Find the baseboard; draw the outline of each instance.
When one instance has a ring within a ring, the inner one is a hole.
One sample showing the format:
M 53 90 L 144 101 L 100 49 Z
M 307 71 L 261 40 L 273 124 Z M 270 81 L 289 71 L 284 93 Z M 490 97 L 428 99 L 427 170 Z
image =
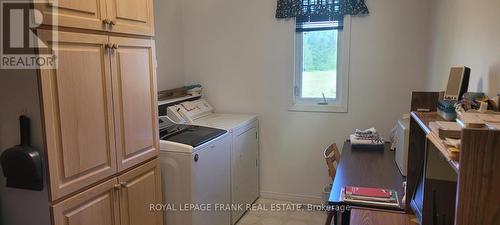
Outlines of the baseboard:
M 322 198 L 317 196 L 300 195 L 285 193 L 261 191 L 260 196 L 260 198 L 267 199 L 271 199 L 283 201 L 287 201 L 299 203 L 310 204 L 323 204 L 324 202 Z

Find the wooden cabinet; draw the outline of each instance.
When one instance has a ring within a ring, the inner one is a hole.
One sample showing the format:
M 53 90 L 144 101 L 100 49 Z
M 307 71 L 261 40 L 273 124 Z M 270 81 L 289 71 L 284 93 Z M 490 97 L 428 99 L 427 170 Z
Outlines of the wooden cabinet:
M 161 212 L 149 211 L 150 204 L 162 203 L 161 185 L 160 168 L 157 159 L 150 162 L 120 176 L 119 178 L 119 182 L 121 186 L 120 195 L 120 205 L 121 225 L 159 225 L 163 224 L 163 213 Z
M 153 0 L 106 0 L 107 8 L 107 17 L 112 23 L 110 27 L 110 31 L 120 33 L 127 33 L 143 35 L 154 35 L 153 12 Z
M 474 225 L 478 224 L 485 225 L 495 225 L 500 224 L 499 204 L 500 194 L 498 191 L 500 188 L 500 177 L 497 172 L 500 171 L 500 130 L 492 130 L 464 129 L 462 135 L 462 147 L 460 155 L 460 161 L 459 182 L 458 187 L 456 217 L 455 225 Z
M 108 41 L 108 36 L 85 34 L 69 33 L 63 32 L 59 33 L 57 42 L 50 40 L 50 32 L 39 31 L 39 36 L 53 47 L 59 61 L 57 69 L 49 70 L 40 70 L 40 76 L 42 95 L 45 133 L 51 192 L 52 199 L 56 199 L 115 174 L 117 170 L 114 128 L 110 63 L 105 45 Z
M 162 212 L 149 211 L 150 204 L 161 203 L 162 198 L 161 196 L 160 169 L 157 160 L 153 160 L 118 177 L 113 178 L 57 204 L 52 207 L 54 221 L 54 225 L 94 225 L 98 224 L 107 225 L 163 225 L 163 216 Z
M 54 225 L 143 225 L 162 225 L 163 213 L 154 213 L 149 211 L 149 204 L 161 202 L 160 170 L 155 159 L 159 153 L 159 147 L 154 42 L 150 38 L 154 33 L 152 0 L 44 0 L 34 3 L 33 7 L 41 12 L 43 16 L 42 26 L 37 29 L 38 37 L 50 48 L 40 50 L 38 54 L 55 54 L 57 65 L 55 69 L 39 68 L 39 81 L 43 127 L 45 142 L 47 178 L 49 196 L 47 205 L 52 207 L 52 221 Z
M 119 171 L 122 171 L 143 161 L 159 154 L 159 144 L 156 99 L 156 84 L 153 40 L 135 39 L 115 37 L 110 37 L 110 42 L 117 48 L 111 52 L 111 65 L 113 80 L 113 90 L 115 117 L 115 121 L 118 155 L 117 153 Z
M 485 225 L 495 225 L 499 224 L 498 204 L 500 184 L 500 177 L 496 172 L 500 170 L 500 131 L 496 130 L 472 128 L 463 128 L 461 134 L 461 148 L 459 161 L 455 160 L 447 154 L 447 150 L 443 148 L 442 143 L 434 138 L 435 134 L 429 127 L 429 123 L 444 120 L 437 112 L 421 112 L 411 111 L 409 157 L 407 182 L 412 181 L 413 186 L 407 186 L 406 196 L 413 196 L 407 202 L 421 223 L 427 225 L 474 225 L 478 224 Z M 414 92 L 413 95 L 427 95 L 427 102 L 437 102 L 439 95 L 434 93 L 427 92 L 418 93 Z M 412 110 L 422 108 L 422 101 L 412 101 L 411 106 Z M 434 97 L 428 97 L 432 93 Z
M 50 32 L 39 31 L 40 38 L 52 45 L 58 61 L 58 69 L 40 71 L 46 141 L 51 189 L 51 198 L 55 200 L 137 165 L 158 155 L 159 145 L 156 99 L 156 86 L 153 40 L 109 37 L 105 35 L 84 34 L 59 31 L 57 43 L 50 40 Z
M 36 7 L 41 11 L 44 16 L 43 24 L 64 27 L 87 29 L 91 30 L 108 31 L 119 33 L 134 34 L 138 35 L 153 36 L 154 32 L 153 17 L 153 4 L 152 0 L 95 0 L 91 1 L 85 0 L 47 0 L 46 4 L 37 2 Z M 55 16 L 55 20 L 50 18 Z
M 57 26 L 78 28 L 94 30 L 101 30 L 105 31 L 108 25 L 104 22 L 106 18 L 106 5 L 104 0 L 96 0 L 92 1 L 84 0 L 46 0 L 47 3 L 36 3 L 34 6 L 44 14 L 43 24 Z
M 116 188 L 118 184 L 117 178 L 112 179 L 57 204 L 52 207 L 53 217 L 53 225 L 120 225 L 120 217 L 118 192 Z

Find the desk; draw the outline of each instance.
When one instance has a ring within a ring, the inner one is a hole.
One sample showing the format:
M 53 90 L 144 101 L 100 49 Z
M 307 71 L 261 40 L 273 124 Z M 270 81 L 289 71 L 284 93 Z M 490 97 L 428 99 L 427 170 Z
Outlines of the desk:
M 377 209 L 405 212 L 405 205 L 401 202 L 404 192 L 402 185 L 404 179 L 396 165 L 394 159 L 394 152 L 390 151 L 388 143 L 384 149 L 352 149 L 350 141 L 346 141 L 341 152 L 341 159 L 337 169 L 335 178 L 329 198 L 329 205 L 343 205 L 356 208 Z M 342 202 L 340 199 L 341 189 L 346 186 L 372 187 L 392 189 L 397 191 L 400 204 L 400 208 L 396 209 L 389 209 L 381 207 L 371 207 Z M 346 210 L 342 215 L 342 224 L 349 224 L 350 212 Z

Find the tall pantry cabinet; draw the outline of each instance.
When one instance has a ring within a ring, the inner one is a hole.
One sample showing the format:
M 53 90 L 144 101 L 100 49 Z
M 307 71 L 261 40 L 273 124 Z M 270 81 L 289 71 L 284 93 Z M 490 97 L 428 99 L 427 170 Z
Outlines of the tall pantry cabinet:
M 121 225 L 162 225 L 162 214 L 149 211 L 149 204 L 162 202 L 160 170 L 158 162 L 159 146 L 156 94 L 155 56 L 152 0 L 47 0 L 47 4 L 36 5 L 45 18 L 56 17 L 57 24 L 48 19 L 43 19 L 44 23 L 37 31 L 38 37 L 51 48 L 58 61 L 57 69 L 41 69 L 39 74 L 46 153 L 50 205 L 52 213 L 52 224 L 57 225 L 91 225 L 98 224 Z M 55 36 L 50 33 L 57 29 Z

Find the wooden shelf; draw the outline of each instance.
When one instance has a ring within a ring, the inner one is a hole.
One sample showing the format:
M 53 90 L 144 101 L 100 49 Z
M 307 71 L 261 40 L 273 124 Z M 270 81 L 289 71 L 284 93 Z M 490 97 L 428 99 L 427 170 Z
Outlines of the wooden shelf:
M 459 167 L 459 155 L 454 155 L 448 152 L 447 148 L 437 134 L 431 131 L 429 124 L 430 122 L 441 121 L 446 121 L 435 112 L 411 112 L 411 115 L 425 132 L 427 137 L 436 147 L 454 170 L 458 173 Z
M 200 97 L 202 96 L 200 94 L 196 94 L 194 95 L 190 95 L 177 98 L 175 98 L 164 100 L 158 101 L 158 106 L 162 105 L 169 104 L 182 101 L 193 99 Z
M 447 148 L 444 144 L 443 142 L 435 132 L 431 132 L 427 134 L 427 137 L 434 145 L 448 162 L 453 169 L 458 173 L 459 169 L 459 155 L 454 155 L 448 152 Z
M 439 224 L 454 225 L 468 225 L 473 224 L 496 225 L 498 215 L 495 211 L 500 195 L 497 191 L 500 187 L 500 178 L 495 171 L 500 171 L 500 130 L 465 128 L 461 130 L 461 150 L 457 159 L 456 155 L 452 156 L 437 133 L 433 133 L 429 126 L 430 122 L 445 120 L 437 114 L 437 104 L 442 97 L 442 93 L 436 92 L 412 92 L 410 128 L 409 129 L 408 167 L 407 180 L 407 195 L 412 196 L 412 200 L 407 202 L 412 208 L 421 222 L 427 225 L 436 225 L 435 218 L 440 217 Z M 429 112 L 423 112 L 419 110 L 426 110 Z

